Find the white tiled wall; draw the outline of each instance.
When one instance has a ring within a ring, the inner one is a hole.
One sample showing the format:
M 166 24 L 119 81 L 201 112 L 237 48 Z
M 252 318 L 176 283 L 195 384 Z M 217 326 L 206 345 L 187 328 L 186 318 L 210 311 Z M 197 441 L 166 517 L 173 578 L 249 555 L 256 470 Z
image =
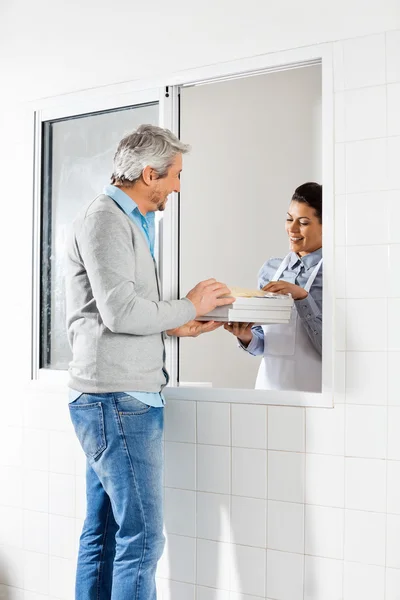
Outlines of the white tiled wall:
M 335 175 L 337 314 L 335 409 L 331 410 L 170 401 L 166 413 L 165 450 L 165 519 L 168 544 L 158 572 L 160 600 L 400 600 L 400 396 L 397 376 L 400 364 L 400 31 L 334 43 L 336 152 Z M 64 396 L 51 393 L 35 395 L 24 393 L 3 404 L 0 435 L 0 598 L 14 600 L 71 600 L 78 534 L 85 514 L 84 462 L 72 432 Z

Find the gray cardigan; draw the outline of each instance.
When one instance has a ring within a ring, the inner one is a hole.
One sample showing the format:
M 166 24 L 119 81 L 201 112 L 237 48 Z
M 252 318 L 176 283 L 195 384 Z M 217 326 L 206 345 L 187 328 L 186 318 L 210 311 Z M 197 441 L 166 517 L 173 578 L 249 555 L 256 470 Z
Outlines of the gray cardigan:
M 195 307 L 188 299 L 160 301 L 160 286 L 155 263 L 142 232 L 110 197 L 101 194 L 78 215 L 73 224 L 66 246 L 66 300 L 68 337 L 73 354 L 69 370 L 71 388 L 86 393 L 102 393 L 134 390 L 148 392 L 160 392 L 166 383 L 164 340 L 163 331 L 181 326 L 195 317 Z

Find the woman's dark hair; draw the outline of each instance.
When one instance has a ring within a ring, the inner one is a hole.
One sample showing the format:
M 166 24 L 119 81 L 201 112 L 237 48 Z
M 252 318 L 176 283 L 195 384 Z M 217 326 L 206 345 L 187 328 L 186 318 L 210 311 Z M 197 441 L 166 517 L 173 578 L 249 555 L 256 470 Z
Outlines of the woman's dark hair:
M 292 197 L 292 201 L 294 201 L 307 204 L 315 210 L 316 215 L 322 224 L 322 185 L 314 182 L 307 182 L 298 187 L 295 191 Z

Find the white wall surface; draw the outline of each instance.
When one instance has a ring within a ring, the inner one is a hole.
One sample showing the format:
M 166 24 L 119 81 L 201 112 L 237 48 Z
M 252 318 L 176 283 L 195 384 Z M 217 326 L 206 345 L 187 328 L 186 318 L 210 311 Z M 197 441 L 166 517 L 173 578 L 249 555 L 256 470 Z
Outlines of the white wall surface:
M 23 384 L 29 370 L 31 207 L 31 124 L 17 104 L 23 100 L 187 68 L 317 42 L 335 42 L 336 164 L 337 366 L 334 410 L 181 402 L 171 402 L 167 410 L 166 449 L 166 524 L 169 541 L 169 565 L 160 565 L 162 600 L 398 600 L 400 585 L 400 416 L 397 372 L 400 358 L 400 290 L 398 209 L 400 205 L 400 30 L 398 2 L 359 2 L 200 3 L 194 6 L 187 2 L 152 5 L 153 14 L 128 2 L 111 18 L 104 2 L 67 3 L 63 15 L 55 3 L 8 2 L 0 27 L 2 95 L 0 169 L 3 191 L 0 218 L 2 374 L 0 434 L 0 575 L 2 597 L 17 600 L 71 599 L 77 535 L 84 512 L 84 481 L 82 457 L 77 450 L 68 419 L 65 394 L 54 387 L 34 391 Z

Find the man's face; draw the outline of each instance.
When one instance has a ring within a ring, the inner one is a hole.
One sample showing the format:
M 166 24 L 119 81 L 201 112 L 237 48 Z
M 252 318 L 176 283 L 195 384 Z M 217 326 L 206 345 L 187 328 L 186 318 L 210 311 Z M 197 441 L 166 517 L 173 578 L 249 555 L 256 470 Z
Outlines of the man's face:
M 152 210 L 164 211 L 169 194 L 180 191 L 180 181 L 179 177 L 182 170 L 182 154 L 177 154 L 174 159 L 174 160 L 165 177 L 160 178 L 153 180 L 151 199 L 151 202 L 154 207 Z

